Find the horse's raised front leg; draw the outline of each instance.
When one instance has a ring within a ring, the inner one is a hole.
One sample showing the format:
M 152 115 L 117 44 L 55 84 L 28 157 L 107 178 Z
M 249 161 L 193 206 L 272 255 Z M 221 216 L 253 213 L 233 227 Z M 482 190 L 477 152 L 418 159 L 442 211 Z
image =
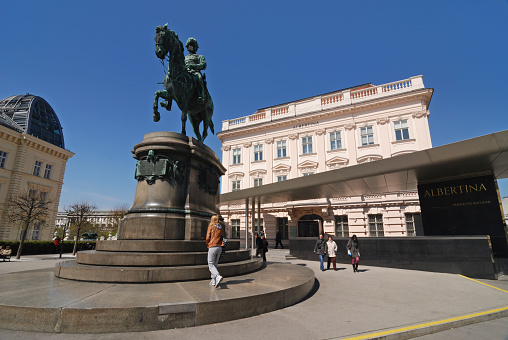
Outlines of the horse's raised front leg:
M 163 97 L 163 92 L 167 92 L 165 91 L 156 91 L 154 96 L 153 111 L 153 118 L 154 122 L 158 122 L 160 119 L 160 115 L 158 111 L 158 99 L 161 97 Z
M 183 110 L 182 109 L 182 114 L 181 118 L 182 124 L 182 129 L 181 134 L 186 135 L 186 130 L 185 128 L 187 119 L 187 115 L 185 111 Z

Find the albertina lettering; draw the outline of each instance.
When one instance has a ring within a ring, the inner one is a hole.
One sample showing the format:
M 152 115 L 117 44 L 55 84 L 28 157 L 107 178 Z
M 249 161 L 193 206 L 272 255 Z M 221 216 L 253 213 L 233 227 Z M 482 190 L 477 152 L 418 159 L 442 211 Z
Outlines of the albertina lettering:
M 488 191 L 483 183 L 471 184 L 454 186 L 438 188 L 429 189 L 425 191 L 424 197 L 431 197 L 442 196 L 457 195 L 475 192 Z

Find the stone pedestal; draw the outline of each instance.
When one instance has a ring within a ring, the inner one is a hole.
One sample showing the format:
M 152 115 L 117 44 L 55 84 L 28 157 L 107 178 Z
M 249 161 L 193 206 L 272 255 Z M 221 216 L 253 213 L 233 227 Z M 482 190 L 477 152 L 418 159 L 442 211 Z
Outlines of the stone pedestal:
M 207 262 L 207 251 L 204 240 L 211 215 L 219 214 L 219 178 L 226 172 L 219 159 L 210 148 L 193 138 L 172 132 L 153 132 L 145 135 L 143 141 L 134 147 L 133 157 L 138 160 L 135 176 L 137 181 L 137 187 L 133 205 L 120 222 L 117 235 L 117 241 L 98 241 L 95 251 L 78 252 L 76 261 L 61 263 L 56 266 L 55 273 L 56 277 L 78 280 L 104 282 L 165 282 L 204 279 L 209 277 Z M 219 264 L 219 271 L 229 276 L 239 275 L 258 269 L 262 264 L 261 260 L 251 258 L 248 250 L 239 250 L 239 241 L 228 242 L 228 251 Z
M 226 172 L 219 159 L 211 149 L 195 139 L 173 132 L 155 132 L 145 135 L 143 141 L 134 147 L 133 155 L 138 161 L 136 172 L 136 177 L 138 181 L 133 205 L 120 224 L 117 236 L 118 240 L 146 239 L 169 240 L 187 240 L 204 239 L 211 215 L 219 213 L 219 178 Z

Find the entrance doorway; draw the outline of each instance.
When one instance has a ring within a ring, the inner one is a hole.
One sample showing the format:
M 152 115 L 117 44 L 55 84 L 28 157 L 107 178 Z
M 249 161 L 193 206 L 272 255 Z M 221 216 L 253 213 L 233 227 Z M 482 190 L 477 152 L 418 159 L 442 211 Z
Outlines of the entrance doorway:
M 314 214 L 309 215 L 305 215 L 300 218 L 298 222 L 298 237 L 318 237 L 321 229 L 322 229 L 323 220 L 321 216 Z

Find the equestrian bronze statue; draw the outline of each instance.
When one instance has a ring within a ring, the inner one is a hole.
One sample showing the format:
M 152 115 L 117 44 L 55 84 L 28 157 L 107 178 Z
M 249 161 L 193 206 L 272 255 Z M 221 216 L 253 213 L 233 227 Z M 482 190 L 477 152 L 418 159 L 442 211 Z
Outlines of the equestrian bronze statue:
M 201 74 L 202 70 L 206 69 L 206 62 L 204 56 L 196 54 L 198 47 L 197 41 L 193 38 L 189 38 L 186 44 L 189 54 L 184 57 L 183 45 L 174 31 L 168 29 L 167 24 L 163 26 L 157 26 L 155 38 L 156 46 L 156 56 L 163 61 L 168 57 L 169 64 L 167 72 L 164 79 L 164 86 L 165 90 L 155 92 L 155 97 L 153 107 L 153 118 L 155 122 L 159 121 L 160 117 L 158 110 L 158 99 L 162 97 L 165 101 L 160 103 L 160 106 L 166 108 L 166 110 L 171 111 L 172 101 L 174 100 L 182 112 L 181 120 L 182 122 L 182 134 L 186 134 L 185 125 L 188 117 L 196 136 L 199 141 L 203 142 L 208 134 L 208 127 L 213 134 L 214 128 L 212 120 L 213 110 L 213 102 L 206 86 L 206 76 Z M 199 125 L 203 121 L 203 133 L 201 134 L 199 130 Z

